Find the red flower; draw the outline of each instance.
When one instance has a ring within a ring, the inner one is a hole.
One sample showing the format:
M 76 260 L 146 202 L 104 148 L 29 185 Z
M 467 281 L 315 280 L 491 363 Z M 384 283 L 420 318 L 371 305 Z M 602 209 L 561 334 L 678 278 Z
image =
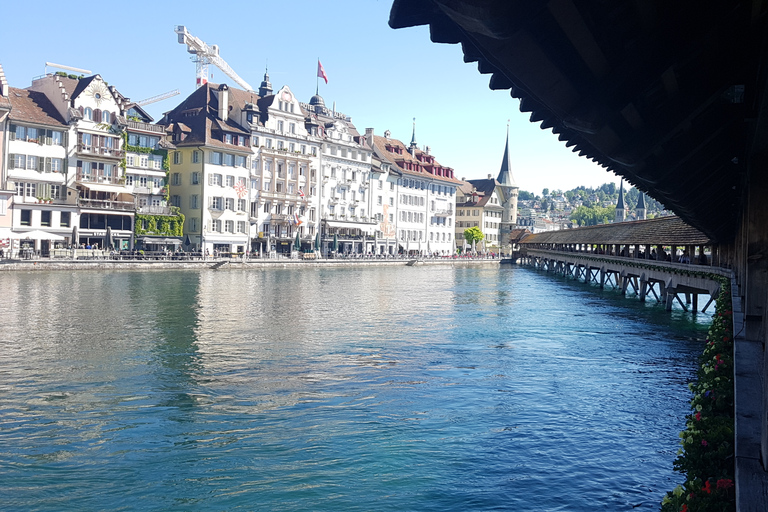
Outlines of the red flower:
M 688 512 L 688 509 L 687 504 L 683 504 L 681 509 L 680 512 Z
M 717 489 L 721 489 L 726 490 L 734 486 L 734 484 L 732 480 L 728 479 L 721 479 L 717 481 L 716 485 Z
M 704 490 L 707 494 L 711 494 L 712 488 L 711 490 L 711 485 L 709 480 L 708 479 L 705 485 L 702 489 L 703 492 Z
M 701 421 L 701 413 L 699 412 L 697 412 L 695 416 L 695 417 L 697 421 Z

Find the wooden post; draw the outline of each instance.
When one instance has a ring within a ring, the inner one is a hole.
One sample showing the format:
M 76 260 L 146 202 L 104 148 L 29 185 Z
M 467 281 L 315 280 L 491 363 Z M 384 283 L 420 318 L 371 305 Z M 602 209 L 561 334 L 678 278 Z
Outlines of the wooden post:
M 642 273 L 640 277 L 639 298 L 641 302 L 645 302 L 646 298 L 648 283 L 645 273 Z

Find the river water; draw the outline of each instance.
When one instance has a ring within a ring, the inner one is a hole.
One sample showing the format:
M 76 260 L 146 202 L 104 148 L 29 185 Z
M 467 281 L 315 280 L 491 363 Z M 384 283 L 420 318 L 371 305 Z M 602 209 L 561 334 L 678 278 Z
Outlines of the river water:
M 689 401 L 686 383 L 692 379 L 709 320 L 622 298 L 618 294 L 523 268 L 455 268 L 436 267 L 196 271 L 3 273 L 0 277 L 2 331 L 0 335 L 0 509 L 47 511 L 76 510 L 455 511 L 494 510 L 537 511 L 658 510 L 661 497 L 682 479 L 671 470 Z

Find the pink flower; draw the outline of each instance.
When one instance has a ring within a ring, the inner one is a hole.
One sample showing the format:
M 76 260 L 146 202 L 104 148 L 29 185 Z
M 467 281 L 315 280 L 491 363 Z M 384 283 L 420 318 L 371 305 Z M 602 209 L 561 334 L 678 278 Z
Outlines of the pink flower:
M 697 412 L 695 416 L 695 417 L 697 421 L 701 421 L 701 413 L 699 412 Z
M 704 446 L 708 446 L 708 442 L 707 441 L 703 439 L 701 442 L 702 445 Z

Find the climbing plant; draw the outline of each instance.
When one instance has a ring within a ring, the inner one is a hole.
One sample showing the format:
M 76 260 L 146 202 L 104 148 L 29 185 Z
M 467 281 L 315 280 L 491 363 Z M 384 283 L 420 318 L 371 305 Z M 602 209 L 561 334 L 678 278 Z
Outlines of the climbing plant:
M 136 214 L 135 219 L 135 235 L 140 236 L 149 235 L 168 236 L 179 237 L 183 236 L 183 228 L 185 217 L 176 207 L 171 207 L 173 215 Z

